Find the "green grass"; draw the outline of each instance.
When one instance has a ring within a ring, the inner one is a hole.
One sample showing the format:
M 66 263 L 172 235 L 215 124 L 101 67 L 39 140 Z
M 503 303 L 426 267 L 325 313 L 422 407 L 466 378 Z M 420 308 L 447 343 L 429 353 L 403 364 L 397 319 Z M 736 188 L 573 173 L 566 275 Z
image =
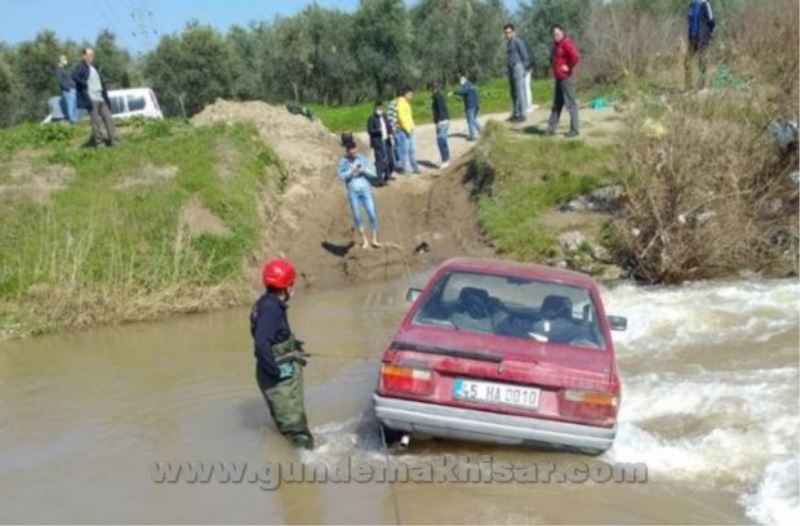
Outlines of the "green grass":
M 367 120 L 373 111 L 374 101 L 369 101 L 362 104 L 332 107 L 314 104 L 308 106 L 320 119 L 325 126 L 333 132 L 338 133 L 349 131 L 357 132 L 365 130 Z M 481 113 L 486 114 L 510 111 L 511 105 L 507 79 L 496 79 L 480 86 L 481 106 Z M 415 122 L 419 124 L 432 123 L 431 97 L 430 93 L 425 91 L 415 92 L 412 104 Z M 547 103 L 552 99 L 553 87 L 551 80 L 542 79 L 533 81 L 533 97 L 538 104 Z M 452 118 L 464 118 L 464 111 L 462 99 L 458 96 L 453 96 L 448 98 L 450 114 Z
M 555 256 L 552 232 L 541 225 L 540 216 L 576 196 L 612 182 L 616 176 L 611 168 L 614 155 L 614 147 L 590 145 L 583 141 L 569 141 L 536 137 L 520 136 L 496 123 L 491 123 L 479 148 L 471 173 L 477 189 L 480 221 L 487 237 L 499 252 L 521 261 L 537 261 Z
M 0 148 L 5 154 L 0 166 L 6 165 L 16 152 L 27 149 L 26 162 L 70 167 L 74 174 L 70 183 L 43 202 L 20 196 L 0 196 L 0 320 L 27 319 L 21 312 L 41 311 L 45 319 L 36 321 L 51 326 L 69 323 L 74 314 L 63 313 L 64 319 L 47 319 L 47 296 L 73 298 L 77 304 L 84 297 L 102 298 L 103 309 L 110 303 L 121 304 L 169 290 L 192 294 L 224 285 L 244 284 L 244 260 L 257 249 L 261 239 L 260 196 L 267 185 L 279 190 L 284 172 L 274 154 L 261 142 L 255 129 L 245 125 L 193 128 L 179 121 L 132 123 L 116 149 L 79 149 L 80 129 L 65 127 L 66 133 L 33 130 L 26 127 L 1 132 Z M 229 232 L 223 235 L 201 234 L 192 236 L 179 227 L 181 211 L 189 199 L 199 199 L 203 206 L 223 221 Z M 220 144 L 236 151 L 235 164 L 227 169 L 228 178 L 222 181 L 217 172 Z M 168 169 L 172 177 L 154 178 L 152 173 Z M 269 180 L 268 172 L 282 174 Z M 278 166 L 278 170 L 265 170 L 269 166 Z

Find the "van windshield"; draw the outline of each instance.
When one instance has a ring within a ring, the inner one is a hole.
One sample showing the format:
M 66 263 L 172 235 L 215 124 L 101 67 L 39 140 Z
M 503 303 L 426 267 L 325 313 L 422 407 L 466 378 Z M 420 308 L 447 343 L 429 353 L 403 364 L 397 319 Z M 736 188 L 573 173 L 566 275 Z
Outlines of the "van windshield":
M 564 284 L 488 274 L 455 271 L 442 276 L 424 300 L 413 319 L 414 325 L 428 325 L 536 341 L 575 345 L 605 350 L 606 344 L 602 328 L 598 321 L 596 306 L 588 289 Z

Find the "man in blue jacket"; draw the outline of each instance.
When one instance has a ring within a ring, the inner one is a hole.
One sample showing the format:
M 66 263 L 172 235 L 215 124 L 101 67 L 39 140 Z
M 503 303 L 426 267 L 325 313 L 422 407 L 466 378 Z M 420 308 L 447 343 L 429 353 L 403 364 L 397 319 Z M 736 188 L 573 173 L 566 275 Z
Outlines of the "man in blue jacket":
M 95 56 L 94 50 L 90 47 L 86 47 L 83 52 L 83 59 L 76 67 L 72 76 L 77 92 L 77 106 L 87 110 L 90 116 L 92 131 L 92 136 L 88 144 L 89 146 L 96 147 L 101 145 L 112 146 L 116 144 L 116 130 L 110 106 L 110 102 L 106 88 L 98 69 L 94 66 Z
M 459 87 L 455 89 L 453 93 L 463 98 L 468 130 L 468 141 L 474 141 L 477 134 L 481 133 L 481 127 L 478 118 L 480 106 L 479 94 L 476 86 L 468 79 L 466 75 L 461 75 L 460 80 Z
M 506 39 L 507 63 L 507 70 L 513 106 L 513 111 L 511 116 L 508 120 L 511 122 L 524 122 L 527 117 L 527 109 L 525 81 L 525 73 L 530 64 L 530 59 L 527 51 L 527 47 L 523 40 L 517 36 L 516 30 L 513 24 L 509 23 L 504 26 L 504 34 Z
M 687 89 L 691 90 L 695 88 L 693 76 L 694 62 L 697 62 L 701 73 L 700 88 L 704 88 L 707 68 L 706 53 L 712 39 L 715 28 L 715 21 L 709 0 L 691 0 L 687 15 L 688 41 L 688 47 L 685 59 L 685 76 Z

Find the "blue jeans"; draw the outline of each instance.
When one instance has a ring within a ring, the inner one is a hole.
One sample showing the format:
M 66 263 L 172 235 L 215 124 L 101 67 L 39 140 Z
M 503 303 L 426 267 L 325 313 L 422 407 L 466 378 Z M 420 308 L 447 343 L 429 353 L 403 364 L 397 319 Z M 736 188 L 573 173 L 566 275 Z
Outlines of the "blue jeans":
M 436 124 L 436 136 L 437 144 L 440 154 L 443 163 L 450 161 L 450 154 L 448 141 L 449 121 L 443 121 Z
M 416 160 L 415 147 L 415 135 L 413 131 L 409 133 L 400 130 L 397 134 L 397 138 L 399 153 L 399 168 L 401 173 L 407 173 L 409 163 L 414 173 L 420 173 L 420 168 Z
M 370 227 L 373 232 L 377 232 L 378 228 L 378 224 L 376 211 L 373 197 L 370 189 L 368 187 L 362 190 L 347 190 L 355 227 L 359 230 L 362 228 L 361 209 L 362 204 L 367 211 Z
M 477 114 L 479 109 L 475 108 L 467 108 L 466 113 L 467 122 L 468 128 L 468 137 L 470 140 L 474 140 L 476 135 L 481 133 L 481 127 L 478 121 Z
M 78 121 L 77 106 L 77 100 L 76 91 L 73 87 L 73 89 L 62 91 L 60 104 L 62 113 L 68 122 L 74 123 Z
M 392 164 L 394 170 L 397 171 L 401 170 L 400 163 L 400 150 L 399 143 L 401 139 L 399 137 L 400 133 L 393 133 L 392 136 L 393 139 L 392 143 L 393 145 L 391 151 L 393 163 Z

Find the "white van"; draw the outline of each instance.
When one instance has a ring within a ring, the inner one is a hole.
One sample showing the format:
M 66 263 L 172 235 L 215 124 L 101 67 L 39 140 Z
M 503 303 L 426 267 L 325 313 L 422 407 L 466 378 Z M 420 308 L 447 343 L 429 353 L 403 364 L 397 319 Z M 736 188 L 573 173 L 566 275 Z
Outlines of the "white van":
M 136 116 L 141 116 L 146 118 L 163 119 L 163 115 L 154 91 L 150 88 L 131 88 L 125 89 L 108 90 L 110 108 L 115 119 L 124 119 Z M 44 119 L 43 123 L 67 120 L 61 105 L 61 96 L 56 96 L 48 99 L 49 115 Z M 79 118 L 86 118 L 86 111 L 79 108 Z

